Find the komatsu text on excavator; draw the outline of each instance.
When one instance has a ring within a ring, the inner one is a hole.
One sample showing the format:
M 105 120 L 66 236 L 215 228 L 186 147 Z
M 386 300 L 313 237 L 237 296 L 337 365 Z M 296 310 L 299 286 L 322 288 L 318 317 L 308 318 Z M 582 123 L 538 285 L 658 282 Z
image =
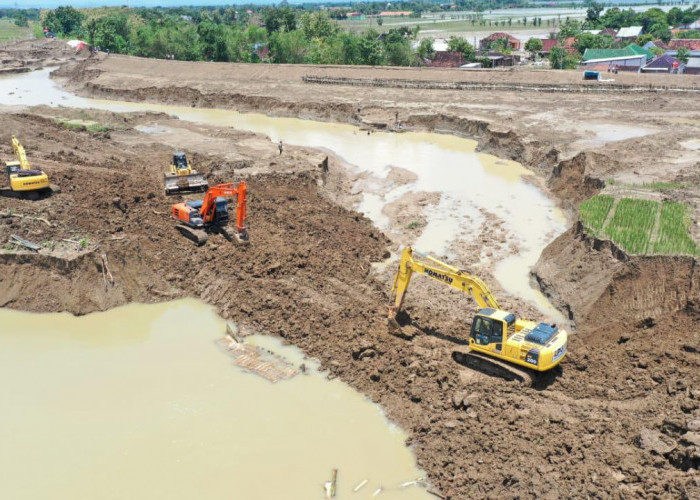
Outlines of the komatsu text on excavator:
M 30 197 L 45 193 L 49 193 L 55 189 L 50 185 L 48 176 L 42 171 L 32 169 L 26 155 L 24 148 L 17 138 L 12 134 L 11 139 L 16 161 L 10 161 L 6 162 L 6 171 L 9 181 L 11 191 L 23 195 Z
M 518 318 L 512 313 L 500 309 L 495 298 L 481 279 L 433 258 L 406 247 L 403 251 L 392 289 L 392 301 L 389 306 L 390 325 L 397 329 L 396 316 L 400 310 L 413 273 L 419 273 L 472 296 L 479 308 L 472 321 L 467 348 L 457 350 L 452 354 L 456 360 L 469 366 L 474 365 L 498 375 L 527 382 L 532 380 L 534 374 L 529 371 L 542 372 L 550 370 L 558 365 L 565 358 L 567 350 L 567 332 L 552 324 L 540 323 Z M 517 369 L 516 364 L 530 370 Z
M 180 223 L 175 227 L 185 236 L 199 246 L 204 244 L 208 239 L 208 232 L 222 233 L 228 240 L 232 240 L 226 229 L 229 219 L 227 197 L 236 197 L 236 225 L 234 237 L 239 243 L 248 243 L 249 239 L 246 226 L 246 198 L 247 188 L 245 182 L 241 181 L 238 185 L 231 183 L 220 184 L 208 189 L 203 200 L 190 201 L 172 205 L 172 216 Z

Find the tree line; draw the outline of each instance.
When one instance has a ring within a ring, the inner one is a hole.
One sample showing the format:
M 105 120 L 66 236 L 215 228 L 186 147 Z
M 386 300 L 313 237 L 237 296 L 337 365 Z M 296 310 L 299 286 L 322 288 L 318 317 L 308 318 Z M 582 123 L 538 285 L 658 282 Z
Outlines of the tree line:
M 197 61 L 201 60 L 227 62 L 258 62 L 262 60 L 278 63 L 389 65 L 411 66 L 421 64 L 422 60 L 411 44 L 418 34 L 418 28 L 399 27 L 382 34 L 371 28 L 360 35 L 346 31 L 324 11 L 307 12 L 284 5 L 279 7 L 265 7 L 255 11 L 240 11 L 233 8 L 205 9 L 194 12 L 186 10 L 117 8 L 82 11 L 69 7 L 60 7 L 45 14 L 42 21 L 44 26 L 59 36 L 83 38 L 90 44 L 112 52 L 147 57 Z

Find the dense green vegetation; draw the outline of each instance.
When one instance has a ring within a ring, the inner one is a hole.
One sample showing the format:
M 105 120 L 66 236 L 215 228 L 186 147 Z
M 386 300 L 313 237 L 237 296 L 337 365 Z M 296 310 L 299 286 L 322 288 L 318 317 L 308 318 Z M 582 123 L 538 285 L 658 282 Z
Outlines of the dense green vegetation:
M 690 234 L 690 218 L 684 205 L 676 202 L 658 202 L 649 200 L 624 198 L 619 201 L 613 215 L 609 218 L 609 213 L 614 205 L 613 197 L 606 195 L 598 195 L 582 203 L 579 207 L 580 216 L 586 231 L 595 236 L 609 238 L 631 254 L 675 254 L 700 255 L 700 250 Z M 656 236 L 652 241 L 655 226 L 658 216 L 658 228 Z M 607 218 L 610 222 L 604 225 Z
M 700 252 L 697 245 L 690 235 L 689 232 L 691 222 L 684 205 L 672 202 L 664 202 L 661 211 L 661 215 L 657 240 L 654 245 L 654 252 L 666 254 L 685 254 L 698 255 Z
M 614 197 L 606 195 L 599 195 L 581 203 L 579 207 L 581 218 L 588 231 L 594 235 L 602 234 L 603 224 L 614 202 Z
M 612 218 L 604 231 L 612 240 L 619 244 L 630 253 L 637 254 L 647 253 L 656 216 L 659 206 L 658 202 L 647 200 L 623 198 L 619 202 Z

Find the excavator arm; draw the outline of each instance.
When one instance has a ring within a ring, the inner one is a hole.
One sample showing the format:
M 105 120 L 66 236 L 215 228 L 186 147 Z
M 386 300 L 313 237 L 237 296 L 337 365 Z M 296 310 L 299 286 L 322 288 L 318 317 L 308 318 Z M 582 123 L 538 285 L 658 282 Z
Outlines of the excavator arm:
M 391 292 L 393 298 L 389 306 L 389 318 L 394 320 L 400 310 L 413 273 L 416 272 L 427 276 L 435 280 L 459 290 L 471 296 L 480 308 L 487 308 L 500 309 L 495 298 L 482 280 L 465 272 L 431 257 L 414 250 L 410 247 L 406 247 L 402 253 L 397 273 L 395 277 Z M 415 259 L 416 255 L 425 260 Z
M 13 134 L 11 137 L 12 144 L 16 159 L 20 164 L 20 168 L 23 170 L 31 170 L 31 167 L 26 155 L 26 153 L 22 145 L 16 137 Z
M 245 181 L 241 181 L 237 186 L 233 183 L 220 184 L 213 187 L 208 190 L 204 198 L 200 211 L 200 215 L 205 222 L 210 222 L 213 216 L 216 199 L 219 197 L 237 197 L 236 210 L 236 228 L 239 234 L 245 234 L 245 223 L 247 210 L 246 203 L 247 187 Z

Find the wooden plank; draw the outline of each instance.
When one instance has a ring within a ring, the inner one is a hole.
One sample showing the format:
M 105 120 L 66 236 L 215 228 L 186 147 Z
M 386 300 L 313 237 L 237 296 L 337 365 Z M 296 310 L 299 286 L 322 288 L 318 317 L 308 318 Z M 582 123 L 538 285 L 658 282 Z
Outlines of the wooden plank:
M 20 245 L 34 251 L 39 251 L 41 248 L 41 246 L 33 243 L 18 236 L 13 234 L 11 237 L 14 240 Z
M 237 342 L 229 337 L 225 337 L 215 342 L 222 348 L 233 358 L 233 364 L 262 377 L 274 383 L 282 380 L 291 378 L 299 373 L 298 369 L 280 357 L 274 354 L 265 352 L 253 345 Z

